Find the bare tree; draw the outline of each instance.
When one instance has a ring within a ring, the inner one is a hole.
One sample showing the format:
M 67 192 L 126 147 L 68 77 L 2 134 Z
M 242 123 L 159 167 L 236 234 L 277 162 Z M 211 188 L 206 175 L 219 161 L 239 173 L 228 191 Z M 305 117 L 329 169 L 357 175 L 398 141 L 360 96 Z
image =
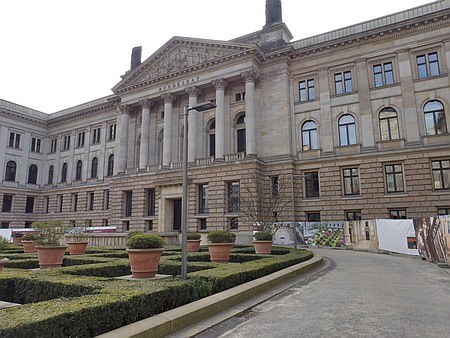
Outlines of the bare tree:
M 252 225 L 255 230 L 269 232 L 273 235 L 280 228 L 285 226 L 284 222 L 289 219 L 289 213 L 287 209 L 292 204 L 291 192 L 289 188 L 288 180 L 282 176 L 266 176 L 254 174 L 246 180 L 241 181 L 240 196 L 239 200 L 241 217 L 243 221 Z

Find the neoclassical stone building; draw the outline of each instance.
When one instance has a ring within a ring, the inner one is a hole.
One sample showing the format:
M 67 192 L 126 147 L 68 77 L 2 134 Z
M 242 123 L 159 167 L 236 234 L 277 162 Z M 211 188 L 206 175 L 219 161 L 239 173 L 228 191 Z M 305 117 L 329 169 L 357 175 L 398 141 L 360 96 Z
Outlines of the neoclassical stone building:
M 203 112 L 190 111 L 188 129 L 189 197 L 189 226 L 191 230 L 207 230 L 225 227 L 243 234 L 252 228 L 239 217 L 239 193 L 255 174 L 273 187 L 281 179 L 291 200 L 288 218 L 300 221 L 419 217 L 448 213 L 450 209 L 450 144 L 449 125 L 450 77 L 450 0 L 439 1 L 370 21 L 293 42 L 292 34 L 282 21 L 281 2 L 268 0 L 266 4 L 266 23 L 261 30 L 229 41 L 220 41 L 174 37 L 142 63 L 140 47 L 133 49 L 131 67 L 113 89 L 113 95 L 51 114 L 47 114 L 0 99 L 0 182 L 1 227 L 24 227 L 39 219 L 61 219 L 70 224 L 79 221 L 91 226 L 114 225 L 119 229 L 169 232 L 180 229 L 182 186 L 183 110 L 200 102 L 212 101 L 217 107 Z

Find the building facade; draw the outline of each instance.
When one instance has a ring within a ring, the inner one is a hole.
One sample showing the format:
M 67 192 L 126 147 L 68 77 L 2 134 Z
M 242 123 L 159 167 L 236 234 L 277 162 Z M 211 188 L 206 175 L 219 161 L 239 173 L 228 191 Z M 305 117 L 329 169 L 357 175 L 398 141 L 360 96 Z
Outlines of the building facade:
M 113 89 L 112 95 L 52 114 L 46 114 L 0 99 L 0 167 L 2 171 L 0 187 L 1 227 L 27 227 L 35 220 L 60 219 L 69 224 L 81 223 L 88 226 L 114 225 L 120 230 L 170 232 L 179 230 L 181 225 L 182 172 L 184 132 L 183 109 L 210 100 L 217 107 L 201 112 L 189 111 L 187 155 L 189 182 L 188 221 L 190 230 L 228 229 L 247 234 L 253 226 L 243 221 L 239 209 L 239 197 L 244 185 L 256 184 L 250 178 L 256 175 L 264 185 L 282 181 L 291 201 L 286 219 L 300 221 L 338 221 L 358 219 L 422 217 L 450 213 L 450 143 L 449 126 L 450 77 L 450 0 L 444 0 L 302 40 L 292 41 L 292 34 L 282 21 L 281 2 L 268 0 L 266 4 L 266 23 L 262 30 L 228 41 L 221 41 L 175 37 L 144 61 L 140 60 L 140 48 L 133 49 L 131 67 Z

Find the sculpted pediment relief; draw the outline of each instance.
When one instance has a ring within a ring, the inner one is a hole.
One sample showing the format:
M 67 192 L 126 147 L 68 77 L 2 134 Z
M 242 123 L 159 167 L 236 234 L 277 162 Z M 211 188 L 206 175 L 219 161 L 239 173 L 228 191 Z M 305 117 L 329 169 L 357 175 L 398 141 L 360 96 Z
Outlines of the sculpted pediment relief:
M 229 43 L 225 42 L 217 43 L 192 40 L 176 40 L 172 39 L 157 52 L 146 60 L 134 71 L 126 75 L 122 81 L 113 89 L 115 91 L 138 85 L 175 73 L 206 63 L 232 55 L 247 51 L 253 46 L 249 45 Z

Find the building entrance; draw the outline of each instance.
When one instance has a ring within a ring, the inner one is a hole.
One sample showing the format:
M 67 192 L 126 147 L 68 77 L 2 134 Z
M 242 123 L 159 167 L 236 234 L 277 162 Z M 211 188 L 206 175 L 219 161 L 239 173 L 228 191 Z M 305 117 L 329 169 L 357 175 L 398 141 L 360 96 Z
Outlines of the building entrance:
M 181 199 L 174 199 L 173 202 L 173 231 L 180 231 L 181 229 L 181 220 L 182 206 Z

